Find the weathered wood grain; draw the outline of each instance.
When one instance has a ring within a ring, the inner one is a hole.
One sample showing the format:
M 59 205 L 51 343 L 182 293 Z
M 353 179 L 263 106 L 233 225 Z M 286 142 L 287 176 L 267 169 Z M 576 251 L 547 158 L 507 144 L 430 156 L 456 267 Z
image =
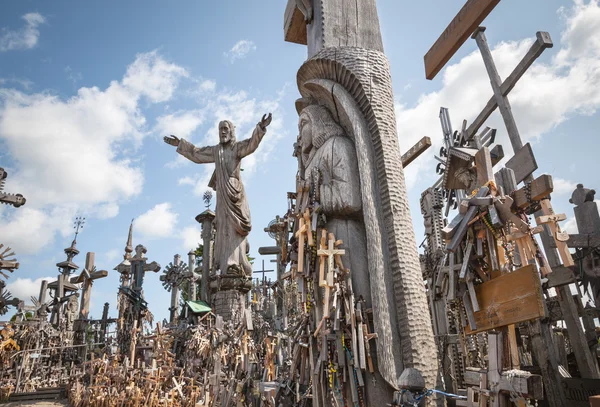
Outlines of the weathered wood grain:
M 466 328 L 467 334 L 472 334 L 492 329 L 538 318 L 544 316 L 543 300 L 539 276 L 534 266 L 529 265 L 510 273 L 506 274 L 479 285 L 475 289 L 481 310 L 474 314 L 477 326 L 475 330 Z
M 426 78 L 430 80 L 434 78 L 437 74 L 477 27 L 501 0 L 468 0 L 437 40 L 425 55 L 424 60 L 426 74 Z

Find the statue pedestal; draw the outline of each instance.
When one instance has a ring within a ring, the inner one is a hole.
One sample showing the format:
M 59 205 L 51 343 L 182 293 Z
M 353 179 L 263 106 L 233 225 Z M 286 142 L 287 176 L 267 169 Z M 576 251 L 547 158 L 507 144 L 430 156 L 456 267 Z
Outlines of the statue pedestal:
M 235 325 L 241 321 L 245 311 L 246 295 L 238 290 L 233 289 L 229 290 L 219 291 L 213 294 L 212 301 L 214 313 L 222 317 L 225 322 L 231 322 Z

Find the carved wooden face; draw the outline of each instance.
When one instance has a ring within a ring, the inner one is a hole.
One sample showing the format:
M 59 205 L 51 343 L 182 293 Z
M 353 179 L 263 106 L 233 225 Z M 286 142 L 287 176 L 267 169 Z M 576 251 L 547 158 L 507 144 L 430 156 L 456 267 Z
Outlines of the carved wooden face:
M 228 122 L 224 121 L 220 123 L 219 128 L 219 133 L 220 143 L 222 144 L 226 144 L 232 141 L 233 139 L 233 132 Z
M 298 142 L 300 146 L 302 153 L 307 153 L 311 150 L 313 145 L 312 132 L 312 124 L 310 118 L 307 114 L 301 114 L 299 121 L 299 131 Z

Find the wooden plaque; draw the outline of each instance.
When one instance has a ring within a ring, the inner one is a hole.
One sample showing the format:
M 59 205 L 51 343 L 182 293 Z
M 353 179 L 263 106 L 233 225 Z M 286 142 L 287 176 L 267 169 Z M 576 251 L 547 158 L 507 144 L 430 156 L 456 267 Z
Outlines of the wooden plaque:
M 500 1 L 501 0 L 468 0 L 424 57 L 426 76 L 429 80 L 433 79 L 448 61 L 466 40 Z
M 533 265 L 529 265 L 513 272 L 501 276 L 479 285 L 475 289 L 480 308 L 480 311 L 474 313 L 476 328 L 472 331 L 468 325 L 465 330 L 468 335 L 538 318 L 544 316 L 544 309 L 540 278 L 536 269 Z

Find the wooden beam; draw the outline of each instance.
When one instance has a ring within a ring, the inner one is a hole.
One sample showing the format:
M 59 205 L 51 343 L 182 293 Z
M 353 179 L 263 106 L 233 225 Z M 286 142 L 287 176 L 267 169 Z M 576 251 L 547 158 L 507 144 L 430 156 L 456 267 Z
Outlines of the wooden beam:
M 401 159 L 403 168 L 405 168 L 413 161 L 417 158 L 432 145 L 431 139 L 425 135 L 423 138 L 412 147 L 405 153 L 403 154 Z
M 478 26 L 501 0 L 468 0 L 437 40 L 425 55 L 424 60 L 426 74 L 426 78 L 430 80 L 434 78 L 438 73 Z
M 264 247 L 259 247 L 258 252 L 262 255 L 276 255 L 281 254 L 281 247 L 277 246 L 268 246 Z
M 576 282 L 576 280 L 573 268 L 570 268 L 562 266 L 552 267 L 552 273 L 549 273 L 546 277 L 548 280 L 547 284 L 548 288 L 561 286 Z
M 288 0 L 285 11 L 284 18 L 284 39 L 285 41 L 303 45 L 307 45 L 307 25 L 303 15 L 296 5 L 298 1 L 294 0 Z
M 543 390 L 542 377 L 538 375 L 516 376 L 509 378 L 507 373 L 502 373 L 499 380 L 498 389 L 501 391 L 506 392 L 515 391 L 521 395 L 530 397 L 536 399 L 543 399 Z M 465 383 L 471 386 L 479 386 L 480 382 L 480 375 L 485 372 L 467 368 L 464 373 L 464 377 Z
M 505 157 L 502 145 L 498 144 L 497 144 L 490 151 L 490 153 L 492 164 L 493 167 Z
M 549 196 L 553 191 L 553 185 L 552 176 L 545 174 L 537 178 L 531 182 L 531 200 L 534 201 L 540 200 Z M 526 189 L 525 187 L 515 190 L 514 203 L 517 207 L 522 209 L 526 207 L 530 204 L 527 198 Z
M 517 151 L 514 155 L 505 165 L 507 168 L 511 168 L 514 172 L 516 181 L 517 184 L 524 180 L 536 170 L 539 169 L 533 153 L 530 143 L 526 143 L 521 149 Z

